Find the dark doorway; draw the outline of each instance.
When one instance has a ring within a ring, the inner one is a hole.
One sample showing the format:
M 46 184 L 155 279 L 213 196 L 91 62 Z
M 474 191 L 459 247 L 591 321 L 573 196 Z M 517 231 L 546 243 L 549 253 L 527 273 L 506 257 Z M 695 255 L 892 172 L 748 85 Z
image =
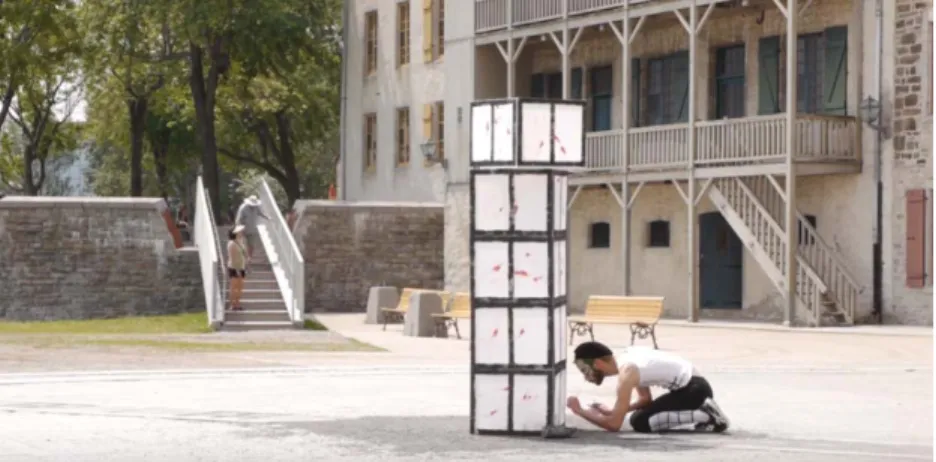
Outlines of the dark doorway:
M 743 260 L 743 247 L 740 240 L 730 226 L 718 211 L 699 215 L 699 253 L 699 289 L 702 308 L 719 308 L 738 309 L 742 308 Z

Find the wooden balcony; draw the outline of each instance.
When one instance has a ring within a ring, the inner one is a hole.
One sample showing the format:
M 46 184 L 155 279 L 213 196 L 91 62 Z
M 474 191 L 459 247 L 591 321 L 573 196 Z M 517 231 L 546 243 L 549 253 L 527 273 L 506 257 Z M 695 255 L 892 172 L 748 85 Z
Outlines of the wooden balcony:
M 778 166 L 785 162 L 787 152 L 785 139 L 786 119 L 785 114 L 733 119 L 702 121 L 696 123 L 697 152 L 694 166 L 698 169 L 718 169 L 769 165 Z M 803 115 L 797 117 L 798 130 L 795 162 L 846 166 L 853 169 L 860 166 L 859 126 L 855 117 Z M 689 168 L 688 123 L 632 128 L 629 134 L 629 154 L 626 172 L 631 173 L 683 170 Z M 587 133 L 585 149 L 586 167 L 589 171 L 624 172 L 623 145 L 623 132 L 617 130 Z M 710 173 L 710 176 L 733 176 L 728 174 Z
M 562 18 L 564 8 L 568 8 L 568 16 L 577 16 L 622 7 L 628 0 L 475 0 L 475 32 L 487 32 L 507 28 L 509 18 L 512 27 L 541 22 Z M 631 5 L 646 3 L 650 0 L 629 0 Z

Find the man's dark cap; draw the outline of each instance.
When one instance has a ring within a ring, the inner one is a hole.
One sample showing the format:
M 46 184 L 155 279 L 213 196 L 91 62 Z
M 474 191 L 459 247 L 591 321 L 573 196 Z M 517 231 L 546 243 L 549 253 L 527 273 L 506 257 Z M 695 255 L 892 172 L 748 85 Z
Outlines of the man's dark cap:
M 590 341 L 581 344 L 574 350 L 575 360 L 583 359 L 587 360 L 591 360 L 608 357 L 613 355 L 613 352 L 605 345 L 599 342 Z

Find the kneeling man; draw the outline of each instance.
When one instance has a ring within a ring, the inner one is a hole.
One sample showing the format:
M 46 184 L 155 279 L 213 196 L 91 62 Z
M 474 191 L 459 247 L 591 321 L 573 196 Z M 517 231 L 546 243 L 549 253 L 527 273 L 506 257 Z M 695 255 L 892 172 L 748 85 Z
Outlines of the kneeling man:
M 696 430 L 723 432 L 728 428 L 729 422 L 713 399 L 713 391 L 707 380 L 700 375 L 689 361 L 676 355 L 644 347 L 630 347 L 618 363 L 611 350 L 600 342 L 585 342 L 575 349 L 575 363 L 588 382 L 600 385 L 606 376 L 618 376 L 617 401 L 612 409 L 597 403 L 586 409 L 582 407 L 577 397 L 569 396 L 567 406 L 577 415 L 606 430 L 615 432 L 620 430 L 626 420 L 635 431 L 645 433 L 665 431 L 693 424 Z M 650 390 L 651 385 L 666 388 L 670 391 L 653 400 Z M 631 403 L 632 391 L 636 391 L 637 399 Z

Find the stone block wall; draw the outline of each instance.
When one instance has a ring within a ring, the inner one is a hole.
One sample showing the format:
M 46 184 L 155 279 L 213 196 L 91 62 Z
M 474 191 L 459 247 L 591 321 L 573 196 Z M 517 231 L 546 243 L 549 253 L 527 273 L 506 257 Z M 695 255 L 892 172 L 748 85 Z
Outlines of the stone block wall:
M 890 139 L 885 139 L 883 147 L 884 195 L 884 300 L 883 315 L 886 323 L 933 325 L 933 277 L 930 273 L 923 288 L 907 287 L 907 198 L 909 190 L 930 190 L 927 207 L 932 215 L 933 161 L 933 62 L 932 0 L 896 0 L 893 6 L 894 32 L 892 47 L 893 87 L 884 90 L 893 92 Z M 928 240 L 932 243 L 932 229 Z
M 176 249 L 173 236 L 161 214 L 164 207 L 162 199 L 8 197 L 0 200 L 0 319 L 21 321 L 104 318 L 139 315 L 154 315 L 205 310 L 197 251 L 193 249 Z
M 305 260 L 306 293 L 305 291 L 306 312 L 363 312 L 366 307 L 368 292 L 371 286 L 386 286 L 442 289 L 444 281 L 444 208 L 442 204 L 326 201 L 298 201 L 294 207 L 299 215 L 293 232 Z

